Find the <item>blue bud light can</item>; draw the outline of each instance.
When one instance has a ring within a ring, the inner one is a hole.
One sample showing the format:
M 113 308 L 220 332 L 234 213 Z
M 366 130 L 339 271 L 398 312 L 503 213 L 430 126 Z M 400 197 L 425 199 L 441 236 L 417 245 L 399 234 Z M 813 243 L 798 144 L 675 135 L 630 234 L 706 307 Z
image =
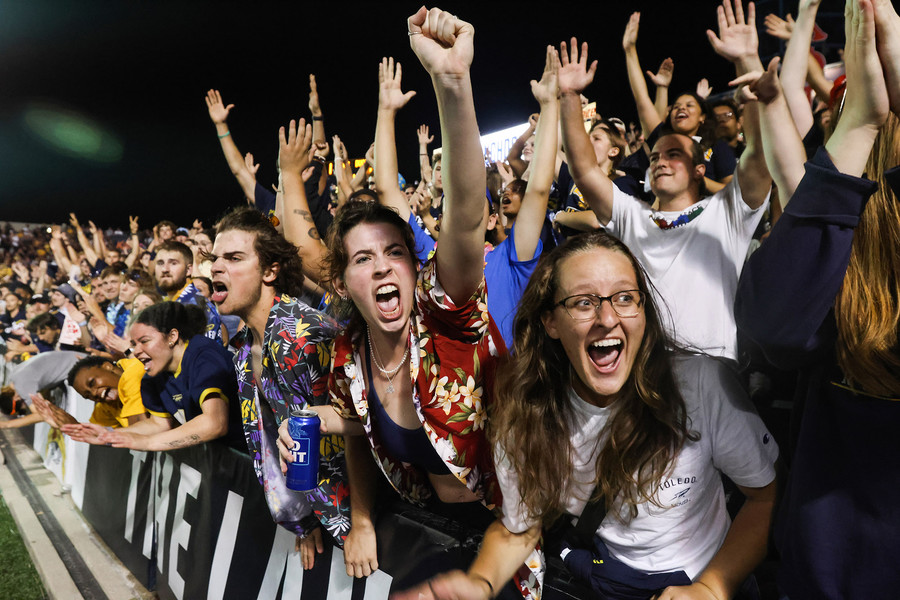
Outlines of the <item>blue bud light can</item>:
M 316 412 L 309 410 L 293 409 L 288 424 L 288 432 L 293 441 L 293 445 L 290 449 L 293 459 L 288 465 L 286 476 L 286 485 L 288 489 L 296 491 L 309 491 L 318 488 L 318 472 L 320 448 L 320 420 Z

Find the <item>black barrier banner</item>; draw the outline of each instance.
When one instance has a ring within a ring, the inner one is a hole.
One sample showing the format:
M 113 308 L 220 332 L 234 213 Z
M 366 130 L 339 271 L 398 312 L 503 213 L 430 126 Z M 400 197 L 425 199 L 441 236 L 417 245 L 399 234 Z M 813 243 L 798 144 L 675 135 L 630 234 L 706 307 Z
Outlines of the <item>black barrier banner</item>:
M 158 453 L 133 452 L 93 445 L 89 456 L 83 514 L 117 556 L 145 587 L 156 590 L 162 600 L 204 599 L 387 600 L 392 578 L 381 571 L 364 581 L 347 577 L 341 550 L 328 547 L 318 556 L 313 570 L 303 571 L 294 535 L 274 524 L 248 457 L 215 442 L 182 450 Z
M 85 517 L 119 559 L 143 585 L 149 589 L 155 587 L 155 570 L 150 560 L 153 552 L 153 528 L 152 516 L 148 521 L 150 489 L 154 461 L 152 454 L 111 448 L 103 446 L 91 446 L 87 464 L 85 489 L 82 512 Z
M 145 587 L 156 590 L 162 600 L 206 599 L 211 600 L 386 600 L 391 591 L 402 589 L 453 568 L 466 568 L 477 550 L 479 538 L 465 526 L 399 502 L 389 503 L 376 524 L 380 570 L 366 579 L 356 580 L 346 575 L 342 550 L 326 545 L 325 553 L 317 556 L 314 569 L 303 571 L 294 535 L 273 523 L 261 489 L 248 457 L 216 442 L 175 451 L 150 453 L 91 446 L 82 512 L 116 555 Z M 544 599 L 573 598 L 550 582 L 546 582 Z M 502 598 L 518 597 L 507 588 L 500 593 Z

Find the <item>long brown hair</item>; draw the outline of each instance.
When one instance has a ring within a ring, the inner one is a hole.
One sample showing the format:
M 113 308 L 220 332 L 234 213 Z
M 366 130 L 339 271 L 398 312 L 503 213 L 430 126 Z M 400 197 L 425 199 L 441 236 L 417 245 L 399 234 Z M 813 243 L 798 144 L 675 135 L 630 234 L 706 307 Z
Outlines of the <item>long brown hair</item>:
M 602 231 L 574 236 L 542 258 L 523 293 L 514 322 L 514 354 L 499 372 L 488 432 L 491 442 L 502 447 L 518 477 L 520 498 L 530 518 L 550 524 L 565 511 L 561 496 L 568 487 L 573 467 L 570 440 L 570 414 L 571 364 L 559 340 L 552 339 L 543 328 L 541 316 L 554 308 L 562 263 L 570 256 L 600 248 L 622 253 L 631 261 L 640 290 L 645 294 L 645 332 L 632 371 L 613 405 L 607 426 L 608 439 L 597 457 L 595 484 L 599 482 L 600 494 L 609 502 L 620 502 L 632 519 L 636 516 L 638 503 L 654 500 L 657 482 L 665 476 L 686 439 L 700 439 L 688 429 L 685 403 L 675 383 L 669 349 L 671 344 L 665 332 L 644 271 L 626 246 L 616 238 Z
M 866 175 L 879 185 L 863 211 L 853 239 L 848 267 L 843 284 L 835 302 L 835 312 L 838 332 L 837 351 L 838 364 L 850 383 L 874 394 L 896 396 L 900 391 L 900 347 L 898 343 L 898 325 L 900 321 L 900 202 L 884 177 L 884 172 L 900 163 L 900 120 L 892 112 L 879 132 L 866 166 Z

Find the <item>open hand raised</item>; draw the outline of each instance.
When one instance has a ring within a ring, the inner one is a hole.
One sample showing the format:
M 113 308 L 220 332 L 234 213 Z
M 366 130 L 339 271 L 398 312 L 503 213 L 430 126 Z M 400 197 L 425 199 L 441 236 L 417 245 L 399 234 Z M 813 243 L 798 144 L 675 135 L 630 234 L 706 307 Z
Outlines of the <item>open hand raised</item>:
M 560 94 L 570 93 L 579 94 L 593 81 L 597 66 L 597 60 L 593 61 L 588 69 L 587 64 L 588 43 L 584 42 L 581 46 L 580 57 L 577 39 L 573 37 L 570 43 L 570 50 L 565 41 L 561 43 L 559 53 L 561 64 L 558 74 L 558 82 Z
M 221 98 L 219 91 L 211 88 L 207 93 L 206 102 L 210 118 L 214 124 L 221 124 L 225 123 L 229 115 L 230 111 L 235 105 L 231 104 L 225 106 Z
M 402 92 L 401 87 L 402 70 L 399 62 L 395 63 L 393 57 L 383 58 L 379 66 L 379 109 L 386 110 L 396 111 L 405 106 L 408 102 L 416 93 L 415 91 Z

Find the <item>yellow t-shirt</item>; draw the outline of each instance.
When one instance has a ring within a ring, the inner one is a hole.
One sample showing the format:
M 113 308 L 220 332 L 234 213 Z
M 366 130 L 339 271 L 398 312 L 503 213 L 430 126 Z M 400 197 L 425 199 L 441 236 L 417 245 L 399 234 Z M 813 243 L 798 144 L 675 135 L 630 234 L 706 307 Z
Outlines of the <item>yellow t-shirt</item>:
M 104 403 L 96 403 L 90 422 L 106 427 L 128 427 L 128 417 L 143 414 L 147 411 L 143 405 L 140 392 L 141 382 L 145 372 L 143 364 L 136 358 L 121 359 L 117 364 L 123 371 L 117 387 L 119 399 L 122 403 L 122 409 L 117 409 Z

